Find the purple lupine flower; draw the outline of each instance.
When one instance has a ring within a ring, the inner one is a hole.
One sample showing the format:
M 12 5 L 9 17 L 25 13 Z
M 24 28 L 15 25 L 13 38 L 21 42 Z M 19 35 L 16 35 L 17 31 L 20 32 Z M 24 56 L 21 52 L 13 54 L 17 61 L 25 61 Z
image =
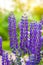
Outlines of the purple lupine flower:
M 26 65 L 36 65 L 36 58 L 34 54 L 31 54 L 26 62 Z
M 3 51 L 2 56 L 2 65 L 4 65 L 5 53 L 5 51 Z
M 2 55 L 2 37 L 0 37 L 0 55 Z
M 8 53 L 6 53 L 6 59 L 7 65 L 9 65 Z
M 35 48 L 34 39 L 34 35 L 35 37 L 34 32 L 34 27 L 35 23 L 31 23 L 30 26 L 30 47 L 31 53 L 35 53 L 35 51 L 34 46 Z
M 30 65 L 36 65 L 36 58 L 35 54 L 31 54 L 29 57 L 30 61 Z
M 36 59 L 35 54 L 30 54 L 29 58 L 31 62 L 32 61 L 35 61 Z
M 27 53 L 30 54 L 30 39 L 28 37 L 28 42 L 26 46 L 27 50 Z
M 40 29 L 41 31 L 42 27 L 40 23 L 38 23 L 36 29 L 37 27 L 35 39 L 36 41 L 35 40 L 36 48 L 36 59 L 37 63 L 39 63 L 41 58 L 40 53 L 42 45 L 41 40 L 41 34 Z
M 36 55 L 36 60 L 38 64 L 40 60 L 40 52 L 42 44 L 41 43 L 41 31 L 40 33 L 41 28 L 41 24 L 39 23 L 31 23 L 30 26 L 30 49 L 31 53 Z
M 14 48 L 18 48 L 18 43 L 16 30 L 16 20 L 13 14 L 11 13 L 9 17 L 8 18 L 8 25 L 9 23 L 8 27 L 9 31 L 10 43 L 10 47 L 12 48 L 16 47 Z
M 26 65 L 31 65 L 30 59 L 29 58 L 26 62 Z
M 9 65 L 8 62 L 8 53 L 5 53 L 5 51 L 3 51 L 2 56 L 2 65 Z
M 27 52 L 26 48 L 28 41 L 28 20 L 26 16 L 22 16 L 22 18 L 20 24 L 20 47 L 23 51 L 24 49 L 24 52 Z

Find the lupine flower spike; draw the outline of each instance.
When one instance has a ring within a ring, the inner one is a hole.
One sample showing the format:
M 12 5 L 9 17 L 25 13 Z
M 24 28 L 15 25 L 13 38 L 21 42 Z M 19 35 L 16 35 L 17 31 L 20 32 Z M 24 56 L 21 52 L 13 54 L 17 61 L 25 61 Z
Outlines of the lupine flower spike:
M 26 49 L 28 42 L 28 20 L 26 15 L 22 16 L 22 18 L 20 24 L 20 47 L 24 52 L 25 54 L 27 51 L 27 47 Z
M 13 50 L 13 48 L 18 48 L 18 43 L 16 30 L 16 20 L 13 14 L 11 13 L 9 17 L 8 18 L 8 23 L 9 23 L 8 27 L 9 33 L 10 42 L 10 46 Z

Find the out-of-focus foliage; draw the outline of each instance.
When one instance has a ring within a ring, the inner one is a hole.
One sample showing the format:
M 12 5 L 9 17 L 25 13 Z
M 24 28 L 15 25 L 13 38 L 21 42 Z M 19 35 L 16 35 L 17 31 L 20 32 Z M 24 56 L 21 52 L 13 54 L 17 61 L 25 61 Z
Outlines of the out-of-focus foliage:
M 3 45 L 2 46 L 3 50 L 11 50 L 10 47 L 9 41 L 3 41 Z
M 8 15 L 4 14 L 3 15 L 0 11 L 0 37 L 1 35 L 3 39 L 6 40 L 8 39 Z

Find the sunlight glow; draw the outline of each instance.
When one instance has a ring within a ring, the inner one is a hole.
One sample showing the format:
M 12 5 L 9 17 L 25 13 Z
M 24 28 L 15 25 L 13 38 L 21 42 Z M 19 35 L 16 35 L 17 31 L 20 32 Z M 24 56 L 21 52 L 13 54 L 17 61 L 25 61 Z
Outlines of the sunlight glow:
M 32 3 L 30 6 L 31 10 L 36 6 L 37 6 L 37 3 Z
M 14 7 L 12 7 L 14 4 L 12 0 L 0 0 L 0 8 L 3 9 L 10 10 L 10 11 L 14 10 Z
M 30 13 L 34 8 L 35 6 L 39 6 L 38 5 L 43 7 L 42 4 L 43 6 L 43 0 L 17 0 L 21 2 L 20 3 L 23 3 L 26 5 L 23 7 L 24 12 L 25 11 L 27 10 L 25 9 L 29 9 Z M 9 0 L 0 0 L 0 11 L 3 10 L 4 11 L 5 10 L 12 11 L 16 9 L 16 5 L 18 6 L 17 7 L 19 6 L 17 4 L 20 4 L 18 3 L 16 4 L 16 2 L 17 1 Z M 17 9 L 19 13 L 20 11 L 19 7 L 18 9 Z M 30 10 L 29 7 L 28 6 L 30 6 Z M 30 2 L 30 3 L 29 4 L 29 2 Z M 21 6 L 22 6 L 22 5 L 21 4 Z
M 34 8 L 35 7 L 39 5 L 40 7 L 41 1 L 42 0 L 36 0 L 30 4 L 30 8 L 29 11 L 31 12 Z
M 27 4 L 27 0 L 20 0 L 20 2 L 25 4 L 26 2 Z

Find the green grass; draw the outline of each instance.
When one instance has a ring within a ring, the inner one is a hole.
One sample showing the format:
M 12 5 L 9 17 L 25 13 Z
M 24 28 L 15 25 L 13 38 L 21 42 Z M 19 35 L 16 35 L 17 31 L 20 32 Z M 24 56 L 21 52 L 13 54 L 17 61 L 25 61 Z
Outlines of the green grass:
M 3 41 L 2 46 L 3 50 L 10 50 L 10 42 L 8 41 Z

